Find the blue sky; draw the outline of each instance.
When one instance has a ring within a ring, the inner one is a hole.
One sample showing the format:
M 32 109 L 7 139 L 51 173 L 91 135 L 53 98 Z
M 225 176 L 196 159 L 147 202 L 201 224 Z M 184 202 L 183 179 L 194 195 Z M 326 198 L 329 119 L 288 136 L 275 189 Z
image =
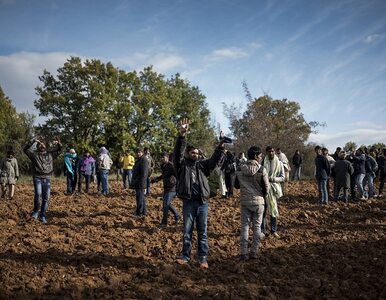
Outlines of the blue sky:
M 111 61 L 115 66 L 128 71 L 137 70 L 152 64 L 155 70 L 169 77 L 178 72 L 193 84 L 198 86 L 205 95 L 214 120 L 227 130 L 228 121 L 223 114 L 221 102 L 246 105 L 241 83 L 246 80 L 253 96 L 257 97 L 267 93 L 275 99 L 287 98 L 300 103 L 302 112 L 308 122 L 315 120 L 328 124 L 315 135 L 311 135 L 310 141 L 326 144 L 332 151 L 337 146 L 351 140 L 360 145 L 386 141 L 386 1 L 382 0 L 210 0 L 135 0 L 122 1 L 0 0 L 0 85 L 19 111 L 29 111 L 35 113 L 32 100 L 36 99 L 34 89 L 39 83 L 38 76 L 46 69 L 54 73 L 71 55 L 85 58 L 96 58 L 106 62 Z

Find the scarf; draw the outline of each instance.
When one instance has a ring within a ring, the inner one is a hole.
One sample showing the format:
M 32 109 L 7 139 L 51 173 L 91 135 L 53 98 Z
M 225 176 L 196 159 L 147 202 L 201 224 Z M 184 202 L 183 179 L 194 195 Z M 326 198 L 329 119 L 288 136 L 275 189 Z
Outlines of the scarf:
M 72 154 L 67 152 L 68 153 L 65 153 L 64 161 L 67 169 L 74 177 L 74 175 L 75 172 L 72 165 L 72 159 L 76 159 L 77 158 L 77 154 L 76 153 Z
M 281 197 L 283 195 L 282 193 L 282 189 L 280 183 L 272 182 L 270 182 L 270 184 L 269 188 L 267 192 L 267 200 L 269 208 L 270 214 L 271 216 L 275 217 L 279 216 L 278 208 L 277 203 L 277 199 Z M 280 174 L 281 170 L 281 167 L 280 162 L 277 156 L 275 155 L 271 162 L 267 156 L 264 160 L 264 166 L 266 169 L 268 173 L 269 178 L 276 177 Z

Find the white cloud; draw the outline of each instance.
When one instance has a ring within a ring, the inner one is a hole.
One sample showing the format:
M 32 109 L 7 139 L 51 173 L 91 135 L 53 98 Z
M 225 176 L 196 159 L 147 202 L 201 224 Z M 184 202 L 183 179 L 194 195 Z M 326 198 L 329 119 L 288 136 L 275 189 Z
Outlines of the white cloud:
M 316 134 L 311 134 L 309 138 L 309 142 L 313 142 L 327 146 L 331 150 L 332 150 L 339 146 L 344 146 L 347 142 L 351 141 L 355 142 L 358 146 L 363 145 L 369 145 L 375 143 L 381 142 L 386 143 L 386 129 L 359 128 L 361 129 L 354 129 L 346 131 L 339 132 L 331 134 L 322 133 Z
M 370 44 L 382 38 L 383 36 L 379 34 L 371 34 L 373 35 L 368 35 L 364 40 L 364 41 L 366 44 Z
M 208 55 L 207 59 L 211 61 L 218 61 L 230 59 L 237 59 L 244 58 L 248 56 L 247 52 L 241 48 L 235 47 L 230 47 L 228 48 L 224 48 L 215 50 L 209 55 Z
M 21 52 L 5 56 L 0 56 L 0 84 L 4 92 L 12 101 L 18 111 L 27 111 L 36 113 L 33 106 L 33 100 L 35 100 L 35 87 L 39 85 L 40 83 L 38 76 L 42 75 L 44 69 L 45 69 L 54 74 L 58 68 L 62 66 L 67 59 L 71 56 L 76 56 L 75 54 L 62 52 L 50 53 L 41 53 Z
M 135 53 L 125 57 L 120 57 L 112 59 L 112 62 L 119 67 L 128 67 L 135 70 L 140 70 L 147 66 L 152 65 L 157 72 L 163 73 L 169 71 L 181 72 L 180 68 L 186 67 L 186 60 L 181 56 L 177 54 L 171 53 L 160 53 L 156 54 L 152 53 Z

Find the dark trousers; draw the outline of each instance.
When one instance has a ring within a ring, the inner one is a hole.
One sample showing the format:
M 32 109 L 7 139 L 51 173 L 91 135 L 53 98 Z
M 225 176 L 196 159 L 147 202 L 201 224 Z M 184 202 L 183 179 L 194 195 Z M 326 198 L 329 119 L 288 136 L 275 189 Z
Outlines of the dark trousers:
M 92 175 L 88 175 L 83 173 L 80 173 L 79 177 L 78 186 L 78 192 L 80 193 L 82 190 L 82 186 L 83 178 L 85 179 L 86 187 L 86 193 L 89 193 L 89 189 L 91 178 Z
M 229 195 L 233 195 L 234 182 L 233 179 L 233 174 L 229 173 L 225 173 L 225 183 L 227 190 L 228 197 Z
M 69 172 L 67 172 L 66 177 L 67 187 L 67 191 L 66 189 L 67 194 L 71 194 L 75 192 L 77 179 L 77 174 L 72 174 Z
M 136 214 L 138 216 L 146 216 L 147 214 L 147 209 L 146 200 L 144 194 L 144 189 L 136 189 L 136 205 L 137 203 Z

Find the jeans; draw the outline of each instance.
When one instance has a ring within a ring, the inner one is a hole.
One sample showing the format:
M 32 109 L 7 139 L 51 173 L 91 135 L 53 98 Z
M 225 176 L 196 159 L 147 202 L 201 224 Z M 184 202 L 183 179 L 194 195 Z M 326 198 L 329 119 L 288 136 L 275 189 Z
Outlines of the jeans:
M 384 185 L 386 176 L 386 174 L 384 174 L 380 173 L 380 175 L 379 182 L 380 180 L 379 189 L 379 194 L 382 194 L 383 192 Z
M 196 223 L 197 232 L 198 252 L 198 259 L 201 264 L 207 261 L 208 251 L 207 227 L 208 211 L 208 202 L 204 203 L 200 200 L 191 199 L 183 201 L 183 219 L 184 225 L 183 234 L 183 238 L 182 259 L 189 261 L 192 247 L 192 236 L 194 227 L 194 223 Z
M 101 193 L 104 195 L 107 195 L 109 192 L 108 180 L 109 170 L 102 169 L 101 171 L 100 169 L 100 173 L 101 179 L 102 189 Z
M 293 166 L 292 180 L 294 181 L 295 180 L 300 180 L 301 168 L 301 166 Z
M 368 173 L 367 172 L 363 180 L 364 194 L 365 197 L 368 198 L 373 198 L 374 196 L 374 176 L 372 172 Z M 367 191 L 365 188 L 367 184 Z
M 340 191 L 343 188 L 343 199 L 346 203 L 348 200 L 348 188 L 346 187 L 341 187 L 343 186 L 337 185 L 335 183 L 334 195 L 334 199 L 337 200 L 338 200 Z
M 322 178 L 324 179 L 317 179 L 319 194 L 319 203 L 322 204 L 328 204 L 328 199 L 327 182 L 327 178 Z
M 71 174 L 71 173 L 67 171 L 66 178 L 67 185 L 67 189 L 66 190 L 67 194 L 71 194 L 75 192 L 76 185 L 77 179 L 77 174 Z
M 356 174 L 355 177 L 355 185 L 358 189 L 360 198 L 361 196 L 362 198 L 364 194 L 363 181 L 363 180 L 365 176 L 365 174 Z
M 138 216 L 146 216 L 147 214 L 147 207 L 146 200 L 144 194 L 144 189 L 135 189 L 136 193 L 136 205 L 137 203 L 136 214 Z
M 46 211 L 48 207 L 49 203 L 51 185 L 50 184 L 50 178 L 46 178 L 34 177 L 33 181 L 34 187 L 34 205 L 33 212 L 39 212 L 40 200 L 40 198 L 42 198 L 40 210 L 40 217 L 46 217 Z
M 125 189 L 129 187 L 131 182 L 132 176 L 132 170 L 130 169 L 123 169 L 123 175 L 122 173 L 123 183 L 123 188 Z
M 261 226 L 261 230 L 264 234 L 266 231 L 266 217 L 267 213 L 268 205 L 266 202 L 264 205 L 264 209 L 262 219 Z M 277 231 L 277 217 L 270 216 L 270 229 L 271 233 L 273 233 Z
M 165 192 L 163 196 L 163 217 L 161 223 L 162 224 L 167 225 L 168 216 L 169 210 L 173 213 L 175 220 L 178 221 L 180 217 L 176 209 L 171 203 L 176 194 L 176 192 Z
M 146 182 L 146 194 L 149 195 L 150 195 L 151 192 L 150 187 L 150 180 L 151 182 L 150 177 L 147 177 Z
M 251 252 L 254 256 L 257 253 L 259 241 L 260 241 L 261 230 L 261 226 L 263 217 L 264 209 L 264 204 L 260 204 L 262 205 L 241 206 L 241 221 L 240 244 L 240 255 L 247 255 L 248 253 L 249 226 L 250 222 L 252 226 L 253 236 L 251 247 Z
M 85 178 L 86 188 L 86 193 L 89 193 L 89 189 L 91 178 L 92 175 L 89 175 L 82 173 L 79 174 L 78 190 L 79 194 L 82 190 L 82 186 L 83 178 Z

